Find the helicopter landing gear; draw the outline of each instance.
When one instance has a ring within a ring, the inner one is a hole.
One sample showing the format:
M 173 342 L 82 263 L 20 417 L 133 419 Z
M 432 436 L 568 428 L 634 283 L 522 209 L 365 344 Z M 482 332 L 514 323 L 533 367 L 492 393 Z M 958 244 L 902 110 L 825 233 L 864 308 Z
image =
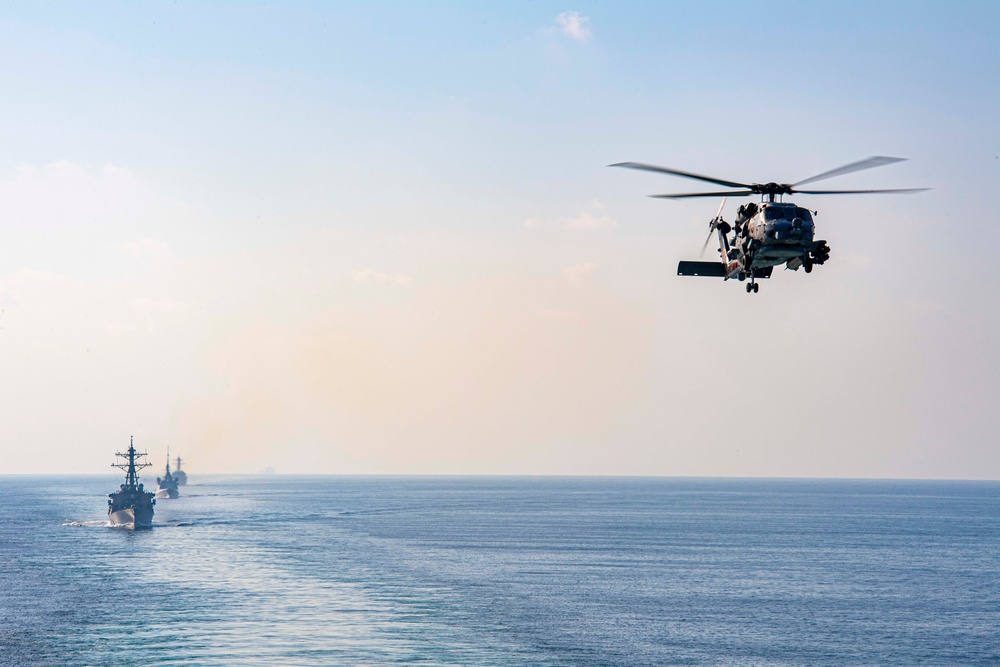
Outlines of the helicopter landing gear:
M 756 282 L 746 283 L 746 289 L 747 293 L 757 293 L 759 290 L 759 286 Z

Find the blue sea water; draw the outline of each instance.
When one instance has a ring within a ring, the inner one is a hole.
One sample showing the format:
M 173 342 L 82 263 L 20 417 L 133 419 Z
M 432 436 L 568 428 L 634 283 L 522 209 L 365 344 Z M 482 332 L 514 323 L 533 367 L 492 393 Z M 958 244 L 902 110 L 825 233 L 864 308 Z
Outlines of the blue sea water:
M 1000 665 L 1000 483 L 957 482 L 597 478 L 193 476 L 179 499 L 157 501 L 154 529 L 136 532 L 106 527 L 106 494 L 120 483 L 116 477 L 0 477 L 0 664 L 77 666 L 178 665 Z

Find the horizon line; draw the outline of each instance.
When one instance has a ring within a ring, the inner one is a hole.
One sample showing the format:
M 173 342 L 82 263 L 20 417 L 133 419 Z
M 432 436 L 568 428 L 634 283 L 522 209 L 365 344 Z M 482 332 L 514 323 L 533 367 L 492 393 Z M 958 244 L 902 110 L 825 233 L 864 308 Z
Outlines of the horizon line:
M 597 479 L 671 479 L 813 481 L 869 481 L 972 482 L 1000 482 L 997 478 L 968 478 L 880 477 L 799 476 L 745 475 L 683 475 L 617 474 L 554 473 L 373 473 L 341 472 L 337 473 L 293 472 L 285 473 L 260 471 L 247 473 L 209 472 L 199 473 L 195 476 L 228 477 L 357 477 L 429 478 L 433 477 L 468 478 L 526 478 Z M 11 477 L 117 477 L 121 475 L 109 472 L 61 472 L 57 473 L 29 472 L 7 473 L 0 472 L 0 478 Z

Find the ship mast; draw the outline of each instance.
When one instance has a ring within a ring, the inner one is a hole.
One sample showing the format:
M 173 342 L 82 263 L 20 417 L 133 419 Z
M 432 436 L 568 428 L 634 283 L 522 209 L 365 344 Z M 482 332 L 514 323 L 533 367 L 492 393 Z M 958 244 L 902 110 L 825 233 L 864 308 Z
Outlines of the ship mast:
M 137 453 L 134 447 L 133 437 L 130 435 L 130 446 L 126 453 L 116 452 L 116 456 L 127 459 L 127 463 L 113 463 L 112 466 L 120 469 L 126 472 L 126 481 L 125 485 L 126 489 L 136 489 L 138 485 L 138 479 L 137 470 L 150 466 L 151 464 L 144 462 L 137 462 L 135 458 L 147 455 L 144 453 Z

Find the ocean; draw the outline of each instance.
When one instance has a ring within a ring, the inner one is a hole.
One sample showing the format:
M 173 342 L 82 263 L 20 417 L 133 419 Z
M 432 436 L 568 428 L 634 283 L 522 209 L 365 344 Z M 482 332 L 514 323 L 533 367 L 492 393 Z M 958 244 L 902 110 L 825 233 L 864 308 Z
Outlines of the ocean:
M 117 476 L 0 477 L 0 665 L 109 666 L 161 665 L 487 665 L 496 666 L 731 665 L 1000 665 L 1000 482 L 977 482 L 635 478 L 335 476 L 201 476 L 193 470 L 179 500 L 157 500 L 154 528 L 137 532 L 106 527 L 106 495 L 121 483 Z

